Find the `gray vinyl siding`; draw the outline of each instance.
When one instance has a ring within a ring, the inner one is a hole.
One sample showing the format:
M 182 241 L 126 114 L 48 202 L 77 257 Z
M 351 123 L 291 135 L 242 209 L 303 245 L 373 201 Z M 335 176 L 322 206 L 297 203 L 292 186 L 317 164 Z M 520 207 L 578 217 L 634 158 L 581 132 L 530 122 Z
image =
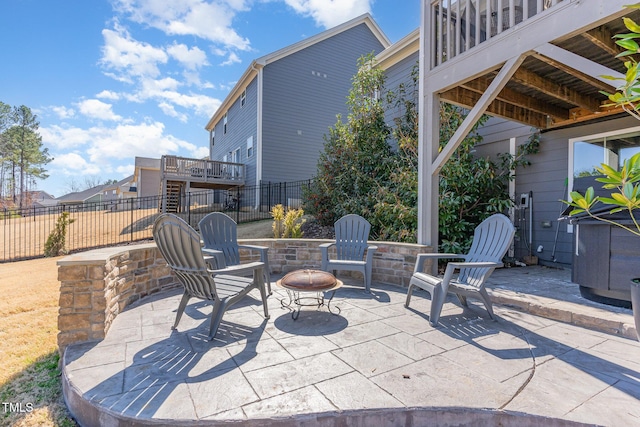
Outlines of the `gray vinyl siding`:
M 365 24 L 357 26 L 265 66 L 263 80 L 263 117 L 262 178 L 263 182 L 295 181 L 310 178 L 316 174 L 318 157 L 324 146 L 323 136 L 329 134 L 329 128 L 336 124 L 336 114 L 342 114 L 345 121 L 347 112 L 346 101 L 351 85 L 351 81 L 357 70 L 357 61 L 359 57 L 371 52 L 378 53 L 384 48 Z
M 161 185 L 160 172 L 159 170 L 141 169 L 140 172 L 138 189 L 138 197 L 151 197 L 158 196 L 161 191 Z
M 541 264 L 567 267 L 572 264 L 573 234 L 567 232 L 567 223 L 556 221 L 566 206 L 560 200 L 567 200 L 568 194 L 565 185 L 569 172 L 568 158 L 569 152 L 569 139 L 637 126 L 637 121 L 628 117 L 617 119 L 604 121 L 597 123 L 544 132 L 541 136 L 540 153 L 529 156 L 532 165 L 516 170 L 516 199 L 522 194 L 531 192 L 533 200 L 532 220 L 533 224 L 531 252 L 538 257 Z M 499 152 L 509 152 L 509 137 L 516 137 L 516 145 L 525 143 L 532 131 L 530 127 L 498 119 L 492 119 L 479 131 L 485 141 L 478 147 L 477 154 L 494 156 Z M 521 215 L 516 215 L 516 257 L 521 259 L 530 253 L 527 244 L 529 237 L 523 226 Z M 537 249 L 541 244 L 543 251 L 538 254 Z M 552 226 L 544 227 L 543 222 L 549 222 Z M 556 241 L 556 228 L 558 236 Z M 553 252 L 555 244 L 555 257 Z M 528 221 L 528 215 L 524 219 Z
M 385 70 L 386 81 L 384 87 L 398 95 L 401 85 L 405 85 L 405 98 L 413 96 L 417 106 L 418 101 L 418 84 L 413 83 L 411 74 L 414 66 L 417 66 L 419 58 L 418 51 Z M 390 127 L 395 127 L 394 119 L 405 113 L 402 109 L 392 104 L 387 106 L 385 114 L 385 121 Z M 398 145 L 394 140 L 389 141 L 395 149 Z
M 227 155 L 227 161 L 231 162 L 232 160 L 228 153 L 240 148 L 240 156 L 238 162 L 245 164 L 245 186 L 252 186 L 256 184 L 257 115 L 257 79 L 255 79 L 247 86 L 246 93 L 245 105 L 241 106 L 241 97 L 234 101 L 227 112 L 227 134 L 224 133 L 222 117 L 215 125 L 215 133 L 214 144 L 211 150 L 211 160 L 222 161 L 224 156 Z M 251 158 L 247 158 L 247 139 L 253 136 L 254 153 Z

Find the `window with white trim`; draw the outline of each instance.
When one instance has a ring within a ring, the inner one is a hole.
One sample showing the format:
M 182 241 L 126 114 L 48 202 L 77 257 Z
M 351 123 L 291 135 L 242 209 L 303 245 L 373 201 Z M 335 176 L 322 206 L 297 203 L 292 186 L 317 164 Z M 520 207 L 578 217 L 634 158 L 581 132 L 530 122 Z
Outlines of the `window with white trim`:
M 228 113 L 225 113 L 223 117 L 223 134 L 226 134 L 227 132 L 227 131 Z
M 253 136 L 250 136 L 247 140 L 247 158 L 249 158 L 253 156 L 254 151 L 253 140 Z
M 623 165 L 624 161 L 640 151 L 640 127 L 619 130 L 569 139 L 568 184 L 567 188 L 568 192 L 575 190 L 583 192 L 590 186 L 596 187 L 602 185 L 594 180 L 601 174 L 595 169 L 603 163 L 617 170 Z M 572 226 L 568 224 L 567 231 L 572 233 Z M 567 198 L 571 197 L 567 194 Z
M 246 101 L 246 90 L 243 90 L 241 94 L 241 107 L 243 107 L 245 105 Z

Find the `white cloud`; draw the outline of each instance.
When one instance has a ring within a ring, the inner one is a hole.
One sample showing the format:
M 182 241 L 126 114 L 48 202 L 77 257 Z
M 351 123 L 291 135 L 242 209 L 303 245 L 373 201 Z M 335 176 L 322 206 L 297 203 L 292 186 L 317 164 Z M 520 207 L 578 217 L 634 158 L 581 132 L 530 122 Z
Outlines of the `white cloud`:
M 80 176 L 93 175 L 98 175 L 105 170 L 99 165 L 90 163 L 77 152 L 69 152 L 71 153 L 60 154 L 56 155 L 50 165 L 53 168 L 58 172 L 60 172 L 66 175 L 76 175 Z
M 168 62 L 168 55 L 163 49 L 155 47 L 145 42 L 141 42 L 133 39 L 125 29 L 116 24 L 115 30 L 105 29 L 102 31 L 104 42 L 102 53 L 101 63 L 109 70 L 111 75 L 115 76 L 119 81 L 132 82 L 132 77 L 139 77 L 143 76 L 156 77 L 160 74 L 159 65 Z
M 64 106 L 54 106 L 50 108 L 52 109 L 52 110 L 60 119 L 64 119 L 73 118 L 75 115 L 75 110 L 71 108 L 68 108 Z
M 88 144 L 90 141 L 90 134 L 84 129 L 72 127 L 65 127 L 57 125 L 55 125 L 48 127 L 40 127 L 39 132 L 45 146 L 52 147 L 56 150 L 68 150 Z
M 128 177 L 129 176 L 133 174 L 135 170 L 135 165 L 133 164 L 128 164 L 126 165 L 121 165 L 116 167 L 115 170 L 117 173 L 121 174 L 122 178 Z
M 317 25 L 327 28 L 333 27 L 365 13 L 370 13 L 373 0 L 284 0 L 286 4 L 293 8 L 299 14 L 313 18 Z
M 185 124 L 188 120 L 188 116 L 185 114 L 179 113 L 176 111 L 174 106 L 166 102 L 162 102 L 158 104 L 158 107 L 162 110 L 165 115 L 176 118 Z
M 240 36 L 232 27 L 232 20 L 238 12 L 247 10 L 247 1 L 241 0 L 215 0 L 211 1 L 199 0 L 174 0 L 170 2 L 163 0 L 114 0 L 115 9 L 126 15 L 133 21 L 154 27 L 170 35 L 191 35 L 240 50 L 248 50 L 250 46 L 249 40 Z
M 119 94 L 113 91 L 105 90 L 102 91 L 96 95 L 96 98 L 106 99 L 113 100 L 118 100 L 121 98 Z
M 110 160 L 131 159 L 137 156 L 153 157 L 157 158 L 164 154 L 177 153 L 182 150 L 187 156 L 201 153 L 202 148 L 165 133 L 164 123 L 156 122 L 138 124 L 120 124 L 114 127 L 95 126 L 87 129 L 71 127 L 53 126 L 39 129 L 45 145 L 53 148 L 55 158 L 67 159 L 65 151 L 72 150 L 74 154 L 81 153 L 88 158 L 88 163 L 101 165 L 106 170 L 110 170 L 109 164 Z M 65 154 L 56 154 L 61 152 Z
M 189 70 L 194 70 L 204 66 L 208 65 L 207 58 L 205 52 L 200 49 L 196 46 L 191 48 L 183 44 L 175 43 L 167 48 L 167 53 L 182 64 Z
M 230 52 L 228 57 L 226 61 L 222 62 L 221 65 L 224 66 L 231 65 L 235 63 L 239 63 L 242 61 L 241 60 L 236 53 L 232 52 Z
M 112 105 L 101 101 L 97 99 L 89 99 L 81 101 L 77 104 L 79 111 L 84 115 L 88 117 L 97 119 L 101 120 L 118 121 L 122 120 L 122 117 L 116 114 L 112 110 Z

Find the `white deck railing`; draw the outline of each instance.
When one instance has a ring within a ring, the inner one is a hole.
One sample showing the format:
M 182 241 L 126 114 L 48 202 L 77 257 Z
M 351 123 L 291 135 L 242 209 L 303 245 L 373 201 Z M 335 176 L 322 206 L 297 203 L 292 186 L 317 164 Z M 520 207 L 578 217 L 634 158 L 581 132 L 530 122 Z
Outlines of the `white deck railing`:
M 436 0 L 431 3 L 432 31 L 431 44 L 435 56 L 432 63 L 435 67 L 458 55 L 475 47 L 506 31 L 524 21 L 554 6 L 564 0 Z
M 214 183 L 217 182 L 232 182 L 240 184 L 244 183 L 245 175 L 245 165 L 240 163 L 223 162 L 217 161 L 186 158 L 166 155 L 161 157 L 161 170 L 164 177 L 168 179 L 183 180 Z

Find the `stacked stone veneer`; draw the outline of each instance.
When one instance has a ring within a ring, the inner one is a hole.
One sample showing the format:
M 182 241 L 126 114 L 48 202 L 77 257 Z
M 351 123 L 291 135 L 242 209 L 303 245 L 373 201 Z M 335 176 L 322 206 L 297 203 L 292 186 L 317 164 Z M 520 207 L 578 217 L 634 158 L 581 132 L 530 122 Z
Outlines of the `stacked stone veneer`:
M 58 279 L 60 283 L 60 291 L 58 325 L 58 346 L 61 354 L 67 345 L 78 341 L 97 340 L 103 339 L 116 316 L 130 304 L 145 296 L 166 288 L 178 286 L 172 272 L 165 262 L 155 244 L 145 244 L 101 249 L 70 255 L 58 261 Z
M 58 279 L 60 283 L 60 292 L 58 326 L 58 344 L 61 355 L 66 346 L 74 342 L 103 339 L 115 317 L 130 304 L 152 293 L 172 287 L 179 286 L 154 243 L 93 250 L 68 256 L 58 261 Z M 285 273 L 298 269 L 319 268 L 321 264 L 319 245 L 332 240 L 304 239 L 254 239 L 241 241 L 247 244 L 268 246 L 270 269 L 273 274 Z M 406 287 L 413 271 L 417 253 L 433 251 L 429 246 L 388 242 L 374 242 L 378 248 L 373 259 L 372 278 L 374 282 L 392 284 Z M 244 260 L 259 260 L 259 256 L 244 250 L 240 252 Z M 344 272 L 361 278 L 359 273 Z

